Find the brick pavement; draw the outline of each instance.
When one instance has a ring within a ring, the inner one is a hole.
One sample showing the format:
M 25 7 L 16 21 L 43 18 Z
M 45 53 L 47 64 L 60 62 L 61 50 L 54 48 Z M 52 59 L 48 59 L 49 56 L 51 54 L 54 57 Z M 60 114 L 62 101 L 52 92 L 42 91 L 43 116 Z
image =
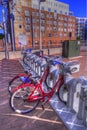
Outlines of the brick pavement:
M 59 119 L 55 112 L 52 109 L 48 103 L 47 106 L 46 104 L 44 112 L 41 108 L 41 106 L 37 106 L 39 107 L 34 111 L 30 113 L 24 115 L 18 114 L 12 111 L 10 107 L 9 102 L 10 96 L 8 90 L 8 81 L 17 74 L 20 73 L 24 72 L 23 68 L 22 68 L 17 60 L 3 60 L 1 61 L 0 62 L 0 130 L 33 130 L 31 129 L 36 130 L 66 130 L 65 126 L 63 124 Z

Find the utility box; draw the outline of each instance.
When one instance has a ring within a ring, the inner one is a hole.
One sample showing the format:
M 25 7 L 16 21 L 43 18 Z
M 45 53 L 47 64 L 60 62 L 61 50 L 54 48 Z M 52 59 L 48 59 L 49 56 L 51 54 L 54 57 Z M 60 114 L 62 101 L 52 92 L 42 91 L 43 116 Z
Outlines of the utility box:
M 67 40 L 63 42 L 62 45 L 62 56 L 64 57 L 68 57 L 66 58 L 71 57 L 75 57 L 80 55 L 80 45 L 79 41 L 75 40 Z

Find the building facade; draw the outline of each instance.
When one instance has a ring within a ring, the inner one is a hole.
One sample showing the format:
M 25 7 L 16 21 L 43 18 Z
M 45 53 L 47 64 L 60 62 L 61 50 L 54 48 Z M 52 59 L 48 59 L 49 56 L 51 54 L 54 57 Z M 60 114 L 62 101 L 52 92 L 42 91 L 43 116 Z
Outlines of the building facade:
M 40 45 L 40 43 L 43 48 L 50 47 L 55 47 L 61 44 L 60 43 L 60 42 L 66 40 L 70 40 L 68 39 L 75 40 L 76 38 L 76 18 L 73 16 L 69 16 L 69 5 L 64 3 L 53 0 L 46 0 L 45 2 L 41 2 L 40 5 L 41 12 L 39 9 L 39 4 L 38 0 L 24 0 L 26 1 L 18 0 L 14 0 L 10 2 L 10 11 L 14 16 L 14 32 L 16 48 L 20 48 L 20 46 L 19 42 L 20 36 L 22 36 L 26 38 L 26 46 L 29 47 L 39 48 Z
M 55 12 L 56 13 L 68 15 L 69 13 L 69 5 L 55 0 L 46 0 L 45 2 L 41 2 L 40 7 L 41 10 L 44 10 L 50 12 L 48 11 L 52 12 Z M 32 0 L 31 4 L 32 2 L 32 8 L 37 9 L 39 9 L 39 3 L 38 2 L 39 0 L 34 1 L 36 0 Z
M 87 18 L 77 17 L 76 20 L 76 32 L 77 36 L 76 34 L 77 38 L 78 38 L 84 41 L 87 40 Z

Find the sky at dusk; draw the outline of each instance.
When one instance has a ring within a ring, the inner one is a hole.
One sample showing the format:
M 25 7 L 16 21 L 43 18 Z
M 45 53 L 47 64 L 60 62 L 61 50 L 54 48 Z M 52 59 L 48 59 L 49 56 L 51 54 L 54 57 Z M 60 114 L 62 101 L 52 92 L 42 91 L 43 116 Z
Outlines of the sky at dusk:
M 87 4 L 86 0 L 56 0 L 58 1 L 66 3 L 70 5 L 70 11 L 73 11 L 75 16 L 78 17 L 86 17 L 86 11 L 87 5 L 85 4 Z

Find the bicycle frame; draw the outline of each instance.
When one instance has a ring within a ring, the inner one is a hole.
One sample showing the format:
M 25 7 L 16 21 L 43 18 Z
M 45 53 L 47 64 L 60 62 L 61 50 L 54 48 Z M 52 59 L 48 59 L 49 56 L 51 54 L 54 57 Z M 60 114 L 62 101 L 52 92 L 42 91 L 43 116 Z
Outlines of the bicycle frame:
M 14 89 L 16 90 L 13 91 L 16 91 L 21 88 L 28 87 L 34 88 L 33 89 L 33 90 L 29 96 L 27 98 L 28 101 L 31 102 L 35 101 L 36 100 L 41 100 L 43 103 L 45 101 L 45 97 L 47 97 L 47 101 L 45 102 L 48 102 L 53 95 L 55 91 L 56 87 L 59 92 L 60 87 L 64 84 L 64 74 L 59 75 L 59 78 L 58 79 L 51 90 L 47 92 L 44 91 L 42 87 L 42 83 L 44 82 L 47 77 L 49 73 L 49 67 L 48 65 L 42 76 L 38 83 L 35 83 L 37 84 L 30 82 L 32 83 L 26 83 L 21 85 Z
M 36 100 L 42 100 L 43 103 L 45 101 L 45 97 L 47 97 L 46 103 L 47 102 L 50 100 L 54 93 L 56 88 L 58 88 L 58 92 L 60 88 L 64 83 L 64 75 L 60 75 L 58 79 L 51 90 L 47 92 L 45 92 L 42 88 L 42 84 L 40 83 L 36 85 L 35 84 L 35 89 L 33 91 L 28 97 L 28 101 L 31 102 L 35 101 Z M 34 93 L 37 92 L 36 94 Z

